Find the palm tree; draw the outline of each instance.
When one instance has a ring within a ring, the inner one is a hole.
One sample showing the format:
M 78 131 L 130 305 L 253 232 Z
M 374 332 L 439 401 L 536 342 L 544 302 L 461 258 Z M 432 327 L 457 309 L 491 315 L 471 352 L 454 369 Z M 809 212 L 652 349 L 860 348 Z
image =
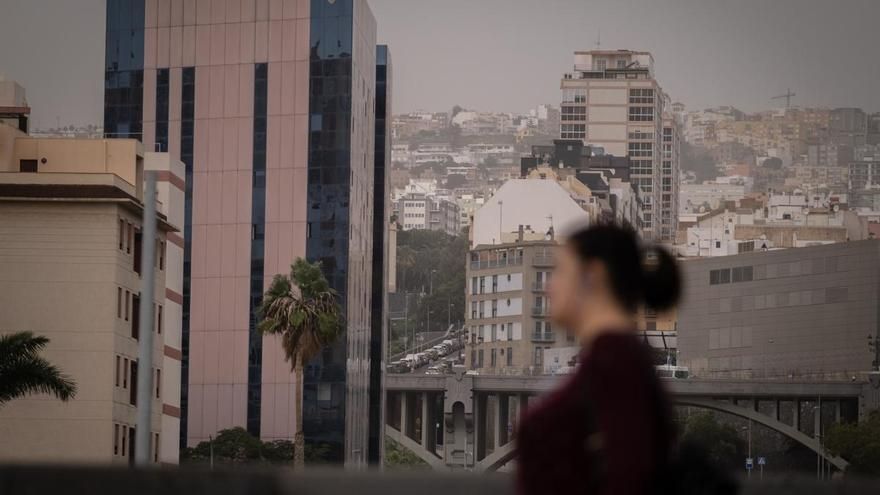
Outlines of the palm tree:
M 264 335 L 279 335 L 286 356 L 296 377 L 295 392 L 297 407 L 294 443 L 294 466 L 298 471 L 304 467 L 305 458 L 302 426 L 303 370 L 304 364 L 313 358 L 321 349 L 334 341 L 341 332 L 344 322 L 336 291 L 332 289 L 321 271 L 320 263 L 311 263 L 298 257 L 292 265 L 290 275 L 276 274 L 264 296 L 259 311 L 260 321 L 257 329 Z
M 0 336 L 0 406 L 9 401 L 35 393 L 50 393 L 62 401 L 66 401 L 74 397 L 77 385 L 57 368 L 39 355 L 39 351 L 43 349 L 50 340 L 46 337 L 36 336 L 31 332 L 18 332 Z

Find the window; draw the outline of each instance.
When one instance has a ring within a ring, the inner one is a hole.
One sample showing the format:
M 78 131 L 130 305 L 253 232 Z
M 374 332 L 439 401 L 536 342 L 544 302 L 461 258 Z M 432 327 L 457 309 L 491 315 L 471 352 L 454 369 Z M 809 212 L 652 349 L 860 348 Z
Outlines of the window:
M 161 369 L 156 369 L 156 376 L 155 381 L 156 379 L 155 388 L 155 396 L 158 400 L 160 398 L 161 388 Z
M 115 455 L 119 455 L 119 441 L 120 425 L 116 424 L 114 424 L 114 433 L 113 454 Z
M 471 304 L 471 319 L 476 319 L 477 317 L 477 301 L 472 301 Z
M 128 434 L 127 430 L 128 430 L 127 426 L 123 425 L 121 428 L 122 432 L 121 450 L 121 454 L 124 458 L 127 455 L 126 448 Z
M 542 366 L 543 349 L 537 346 L 534 350 L 534 359 L 533 364 L 536 366 Z
M 633 122 L 652 121 L 654 120 L 654 108 L 652 107 L 633 106 L 629 108 L 629 121 Z
M 153 438 L 154 436 L 154 462 L 158 464 L 159 458 L 159 435 L 158 433 L 154 433 Z
M 722 269 L 718 270 L 710 270 L 710 285 L 726 284 L 730 282 L 731 276 L 730 269 Z
M 561 135 L 562 139 L 585 139 L 585 124 L 561 124 Z
M 633 88 L 629 90 L 629 104 L 654 104 L 654 90 L 650 88 Z
M 627 66 L 627 61 L 624 59 L 618 59 L 616 62 L 616 68 L 621 69 L 625 69 Z
M 20 159 L 20 172 L 29 173 L 34 173 L 38 172 L 38 164 L 37 160 L 33 159 Z
M 158 305 L 157 318 L 157 332 L 158 334 L 162 334 L 163 321 L 163 307 L 160 305 Z
M 129 255 L 131 252 L 133 233 L 134 229 L 132 223 L 126 223 L 126 251 Z
M 124 317 L 125 321 L 129 321 L 130 315 L 130 292 L 126 290 L 125 293 L 125 308 Z
M 480 277 L 479 280 L 479 294 L 481 294 L 485 293 L 485 277 Z
M 125 227 L 125 222 L 123 219 L 119 219 L 119 230 L 118 237 L 119 235 L 118 244 L 119 250 L 123 250 L 125 241 L 126 234 Z
M 122 318 L 123 316 L 122 312 L 123 304 L 123 289 L 121 288 L 117 288 L 117 318 Z
M 628 145 L 628 155 L 631 157 L 651 157 L 653 154 L 653 143 L 649 142 L 629 142 Z
M 121 357 L 117 355 L 115 358 L 115 386 L 118 387 L 120 386 L 120 378 L 121 372 L 120 374 L 121 361 Z
M 496 368 L 496 349 L 492 347 L 490 354 L 490 367 L 494 368 L 495 366 Z
M 755 251 L 754 250 L 754 241 L 745 241 L 747 242 L 743 242 L 739 243 L 738 248 L 738 253 L 742 253 Z
M 166 243 L 164 242 L 159 242 L 158 247 L 158 266 L 159 270 L 164 270 L 165 265 Z
M 483 358 L 484 354 L 484 350 L 483 349 L 479 349 L 478 352 L 478 367 L 481 368 L 483 367 L 484 360 Z
M 132 294 L 132 310 L 131 333 L 131 337 L 136 340 L 139 338 L 139 323 L 140 300 L 139 295 Z
M 586 88 L 563 88 L 563 103 L 586 103 Z
M 140 230 L 141 229 L 137 229 L 134 235 L 134 242 L 133 271 L 140 275 L 141 271 L 142 244 L 143 244 L 142 240 L 143 236 Z
M 744 266 L 742 267 L 734 267 L 732 270 L 732 282 L 736 283 L 739 282 L 753 281 L 753 266 Z
M 508 323 L 507 326 L 507 330 L 506 334 L 508 342 L 513 340 L 512 332 L 513 328 L 513 324 L 512 323 Z
M 601 59 L 601 58 L 596 60 L 595 65 L 595 70 L 600 71 L 605 71 L 607 66 L 607 60 L 605 59 Z
M 498 301 L 496 300 L 492 300 L 491 305 L 491 317 L 495 318 L 496 317 L 498 316 Z
M 586 106 L 562 106 L 560 120 L 563 121 L 586 121 Z
M 472 277 L 471 290 L 471 294 L 475 295 L 479 292 L 477 292 L 478 288 L 478 277 Z M 479 263 L 479 260 L 475 262 Z
M 123 388 L 126 389 L 128 388 L 129 370 L 129 359 L 125 358 L 123 360 L 123 368 L 122 372 L 123 380 Z
M 506 366 L 513 366 L 513 360 L 512 347 L 507 347 L 506 352 Z
M 493 275 L 492 278 L 492 292 L 494 293 L 498 291 L 498 277 L 497 275 Z

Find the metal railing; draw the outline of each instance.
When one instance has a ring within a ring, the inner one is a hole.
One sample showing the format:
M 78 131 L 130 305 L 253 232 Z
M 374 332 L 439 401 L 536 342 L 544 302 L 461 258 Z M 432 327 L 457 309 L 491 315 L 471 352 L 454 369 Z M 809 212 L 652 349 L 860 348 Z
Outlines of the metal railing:
M 532 259 L 532 265 L 538 267 L 551 267 L 555 265 L 555 259 L 554 255 L 550 254 L 536 254 Z
M 256 470 L 244 468 L 228 469 L 152 469 L 136 470 L 117 467 L 58 467 L 17 465 L 0 467 L 0 487 L 8 494 L 49 495 L 114 495 L 122 492 L 128 495 L 191 495 L 195 493 L 217 495 L 289 495 L 312 494 L 332 495 L 355 493 L 359 495 L 388 495 L 417 493 L 421 495 L 481 495 L 486 494 L 511 495 L 515 493 L 513 475 L 483 475 L 468 473 L 435 473 L 423 470 L 388 472 L 334 470 L 309 468 L 305 473 L 295 474 L 288 468 L 279 467 Z M 738 492 L 743 495 L 760 495 L 806 493 L 820 495 L 848 495 L 880 493 L 880 480 L 849 478 L 822 482 L 806 477 L 781 477 L 770 479 L 743 481 Z
M 473 270 L 497 268 L 509 266 L 518 266 L 522 265 L 523 259 L 521 256 L 487 260 L 472 260 L 469 267 Z
M 532 307 L 531 312 L 532 316 L 536 316 L 541 317 L 546 316 L 548 313 L 548 309 L 545 307 Z
M 556 341 L 556 337 L 554 333 L 550 332 L 534 332 L 531 337 L 531 341 L 533 342 L 552 343 Z
M 547 285 L 547 283 L 542 281 L 537 281 L 532 283 L 532 291 L 537 292 L 542 292 L 546 291 Z

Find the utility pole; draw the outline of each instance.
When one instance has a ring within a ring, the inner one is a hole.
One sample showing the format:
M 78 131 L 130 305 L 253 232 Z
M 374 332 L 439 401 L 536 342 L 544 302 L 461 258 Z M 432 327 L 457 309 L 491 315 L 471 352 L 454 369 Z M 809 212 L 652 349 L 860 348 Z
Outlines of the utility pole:
M 142 244 L 141 270 L 142 284 L 139 320 L 137 396 L 137 405 L 135 447 L 135 466 L 144 467 L 151 464 L 151 410 L 153 395 L 153 348 L 153 312 L 155 285 L 155 258 L 157 221 L 156 216 L 156 171 L 146 171 L 144 177 L 145 183 Z

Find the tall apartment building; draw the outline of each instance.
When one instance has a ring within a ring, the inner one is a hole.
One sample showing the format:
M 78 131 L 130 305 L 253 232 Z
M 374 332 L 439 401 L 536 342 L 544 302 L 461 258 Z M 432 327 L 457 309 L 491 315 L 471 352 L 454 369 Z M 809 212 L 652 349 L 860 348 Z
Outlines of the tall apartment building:
M 292 439 L 296 412 L 301 406 L 307 444 L 327 445 L 330 461 L 360 465 L 366 462 L 370 426 L 368 421 L 371 318 L 376 70 L 376 23 L 366 1 L 298 0 L 112 0 L 107 3 L 104 130 L 109 137 L 136 137 L 151 149 L 163 149 L 186 164 L 186 200 L 183 309 L 182 445 L 193 445 L 228 427 L 242 426 L 264 439 Z M 261 295 L 275 274 L 287 272 L 297 256 L 321 262 L 326 276 L 341 297 L 347 324 L 345 335 L 307 366 L 303 404 L 297 404 L 293 392 L 294 377 L 276 338 L 262 338 L 255 330 Z
M 678 171 L 678 160 L 674 153 L 670 156 L 668 173 L 663 171 L 663 144 L 664 128 L 675 126 L 664 120 L 664 105 L 667 99 L 654 75 L 653 56 L 648 52 L 621 50 L 575 51 L 573 71 L 564 75 L 561 81 L 562 99 L 560 133 L 561 139 L 580 139 L 594 147 L 602 147 L 605 153 L 617 156 L 628 156 L 632 162 L 632 181 L 647 193 L 643 203 L 642 234 L 649 239 L 670 240 L 675 236 L 674 220 L 677 207 L 673 190 L 665 191 L 660 187 L 664 178 L 677 183 Z M 676 130 L 669 136 L 674 140 L 679 139 L 680 132 Z
M 133 462 L 137 408 L 138 340 L 147 332 L 153 332 L 151 454 L 154 463 L 177 464 L 179 449 L 179 410 L 183 241 L 179 231 L 183 218 L 183 164 L 164 153 L 145 153 L 137 140 L 67 139 L 34 138 L 0 122 L 0 261 L 0 334 L 28 331 L 51 339 L 42 355 L 76 382 L 77 396 L 66 403 L 44 394 L 32 395 L 6 403 L 0 410 L 0 462 L 84 463 L 125 464 Z M 142 292 L 142 223 L 144 204 L 143 178 L 145 169 L 157 172 L 158 235 L 155 265 L 154 328 L 140 328 L 138 317 Z
M 501 244 L 479 245 L 471 250 L 467 267 L 466 318 L 468 341 L 466 345 L 465 362 L 468 368 L 482 372 L 506 374 L 529 374 L 542 372 L 544 352 L 549 349 L 575 346 L 574 340 L 553 329 L 548 317 L 548 306 L 546 287 L 554 262 L 555 239 L 530 241 L 526 240 Z
M 737 255 L 687 260 L 682 265 L 684 280 L 683 303 L 678 310 L 678 341 L 679 363 L 690 368 L 693 376 L 796 376 L 836 374 L 846 378 L 872 368 L 872 362 L 876 357 L 868 344 L 868 336 L 877 340 L 880 330 L 877 306 L 880 288 L 880 241 L 867 240 L 803 248 L 752 252 Z

